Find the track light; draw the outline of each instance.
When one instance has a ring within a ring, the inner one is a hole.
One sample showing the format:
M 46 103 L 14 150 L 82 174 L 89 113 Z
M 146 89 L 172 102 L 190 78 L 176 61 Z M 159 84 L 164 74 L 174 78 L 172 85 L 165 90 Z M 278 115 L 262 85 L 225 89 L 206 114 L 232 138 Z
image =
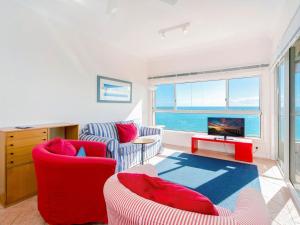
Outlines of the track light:
M 185 23 L 178 25 L 162 29 L 158 31 L 159 35 L 160 33 L 161 39 L 165 39 L 166 37 L 166 33 L 172 31 L 179 29 L 181 29 L 183 33 L 183 34 L 187 34 L 188 30 L 187 29 L 190 25 L 190 23 L 188 22 L 186 23 Z

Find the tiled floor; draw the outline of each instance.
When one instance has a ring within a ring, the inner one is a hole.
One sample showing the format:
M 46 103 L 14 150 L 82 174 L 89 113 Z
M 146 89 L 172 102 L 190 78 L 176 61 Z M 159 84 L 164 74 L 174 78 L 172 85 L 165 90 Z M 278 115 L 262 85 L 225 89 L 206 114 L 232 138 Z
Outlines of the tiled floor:
M 258 167 L 259 170 L 261 187 L 263 195 L 273 220 L 273 225 L 289 225 L 300 224 L 300 217 L 292 200 L 288 189 L 275 162 L 270 160 L 260 159 L 255 159 L 255 163 Z M 33 197 L 18 204 L 7 208 L 0 208 L 0 225 L 45 225 L 37 210 L 36 201 L 36 197 Z M 164 150 L 162 154 L 150 160 L 148 163 L 155 164 L 162 160 L 169 155 L 177 151 L 189 152 L 189 149 L 185 149 L 172 146 L 165 146 Z M 211 151 L 199 150 L 196 154 L 229 160 L 233 160 L 232 155 Z

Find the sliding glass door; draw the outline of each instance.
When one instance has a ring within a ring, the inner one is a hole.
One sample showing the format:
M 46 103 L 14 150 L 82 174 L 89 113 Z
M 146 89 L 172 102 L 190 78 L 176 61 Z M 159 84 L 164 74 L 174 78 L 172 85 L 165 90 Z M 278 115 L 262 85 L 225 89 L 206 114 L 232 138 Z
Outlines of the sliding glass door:
M 280 64 L 278 65 L 277 70 L 277 82 L 278 98 L 277 96 L 278 102 L 278 160 L 279 164 L 284 171 L 284 153 L 287 146 L 286 145 L 287 140 L 286 137 L 287 125 L 286 121 L 287 123 L 286 117 L 287 119 L 286 95 L 286 91 L 287 79 L 286 66 L 286 61 L 282 60 Z
M 289 127 L 290 127 L 289 131 L 290 161 L 290 179 L 298 193 L 300 193 L 300 38 L 290 50 L 290 59 L 289 90 L 290 99 L 289 104 L 289 119 L 290 123 Z

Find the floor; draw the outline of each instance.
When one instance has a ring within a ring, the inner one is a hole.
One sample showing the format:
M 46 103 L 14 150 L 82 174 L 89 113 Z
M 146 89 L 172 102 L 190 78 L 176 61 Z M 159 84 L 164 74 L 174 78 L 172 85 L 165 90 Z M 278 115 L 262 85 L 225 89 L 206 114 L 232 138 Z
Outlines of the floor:
M 300 224 L 300 217 L 295 205 L 291 198 L 289 191 L 275 162 L 271 160 L 261 159 L 255 159 L 255 163 L 258 167 L 259 171 L 262 194 L 265 200 L 273 221 L 272 225 L 289 225 Z M 0 225 L 44 225 L 45 223 L 38 213 L 36 204 L 37 198 L 33 197 L 15 205 L 7 208 L 0 208 Z M 165 146 L 163 153 L 155 157 L 148 162 L 155 165 L 169 155 L 175 152 L 189 152 L 189 149 L 179 148 L 175 146 Z M 203 150 L 198 150 L 195 154 L 229 160 L 233 160 L 232 155 L 218 152 Z
M 264 198 L 273 221 L 271 225 L 300 225 L 300 216 L 292 199 L 289 191 L 286 184 L 283 179 L 282 175 L 275 161 L 265 159 L 255 158 L 254 162 L 258 167 L 262 194 Z M 162 160 L 169 155 L 173 154 L 175 152 L 173 151 L 180 152 L 190 153 L 190 148 L 185 148 L 173 146 L 165 146 L 164 150 L 162 154 L 150 160 L 150 164 L 155 164 Z M 233 155 L 231 154 L 211 151 L 209 150 L 199 150 L 194 154 L 210 157 L 228 160 L 234 160 Z

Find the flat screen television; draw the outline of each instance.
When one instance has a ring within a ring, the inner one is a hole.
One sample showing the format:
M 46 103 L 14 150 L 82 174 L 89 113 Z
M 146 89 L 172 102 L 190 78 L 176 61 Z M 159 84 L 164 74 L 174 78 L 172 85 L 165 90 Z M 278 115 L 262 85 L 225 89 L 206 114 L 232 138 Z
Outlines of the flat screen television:
M 224 136 L 225 140 L 228 136 L 235 137 L 244 137 L 245 135 L 245 122 L 244 118 L 219 118 L 209 117 L 208 120 L 208 135 Z

